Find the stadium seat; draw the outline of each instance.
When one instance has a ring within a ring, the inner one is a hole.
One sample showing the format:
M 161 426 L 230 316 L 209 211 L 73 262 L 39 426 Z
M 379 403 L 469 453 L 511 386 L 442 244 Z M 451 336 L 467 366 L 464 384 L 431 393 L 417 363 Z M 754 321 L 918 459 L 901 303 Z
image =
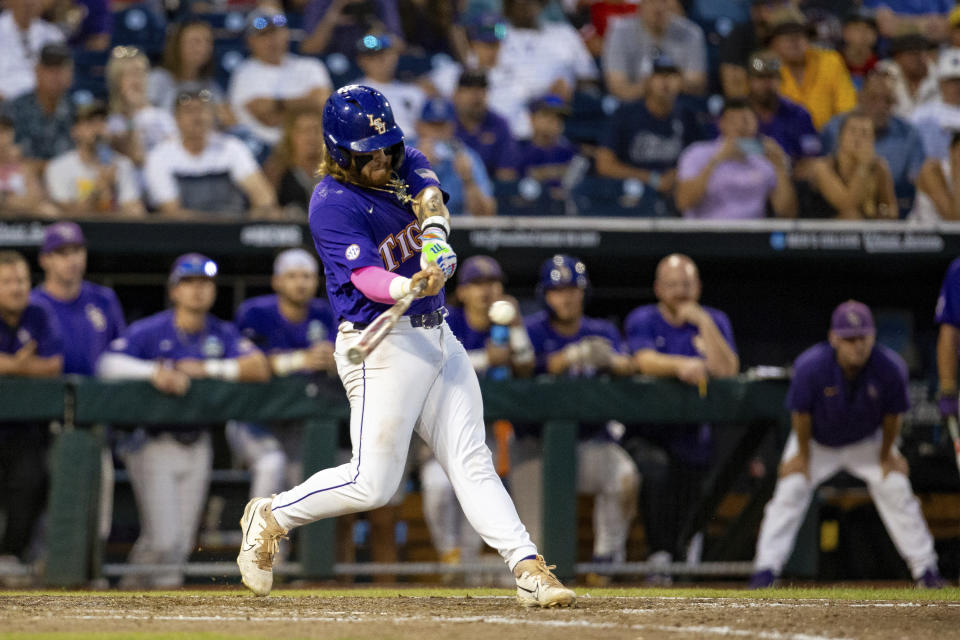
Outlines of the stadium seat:
M 675 209 L 654 190 L 637 180 L 618 180 L 593 176 L 586 176 L 571 189 L 571 196 L 577 215 L 586 216 L 663 217 L 676 216 Z
M 157 60 L 162 53 L 165 42 L 165 31 L 166 27 L 164 18 L 154 13 L 149 5 L 145 3 L 131 5 L 114 14 L 114 27 L 111 46 L 130 45 L 138 47 L 153 61 Z
M 574 94 L 571 104 L 571 114 L 566 122 L 564 133 L 567 138 L 576 143 L 596 144 L 599 140 L 608 117 L 617 109 L 618 101 L 612 96 L 606 95 L 598 91 L 578 91 Z
M 214 59 L 216 63 L 214 75 L 216 82 L 227 92 L 231 74 L 236 67 L 247 57 L 248 52 L 245 44 L 241 39 L 234 40 L 215 42 L 214 47 Z
M 502 216 L 529 216 L 533 215 L 544 216 L 553 216 L 564 215 L 567 211 L 567 205 L 565 200 L 558 200 L 551 197 L 538 181 L 532 178 L 525 178 L 517 181 L 494 181 L 494 195 L 497 201 L 498 208 L 497 213 Z
M 340 53 L 331 53 L 322 60 L 326 66 L 329 73 L 334 87 L 339 88 L 364 75 L 357 65 L 346 56 Z

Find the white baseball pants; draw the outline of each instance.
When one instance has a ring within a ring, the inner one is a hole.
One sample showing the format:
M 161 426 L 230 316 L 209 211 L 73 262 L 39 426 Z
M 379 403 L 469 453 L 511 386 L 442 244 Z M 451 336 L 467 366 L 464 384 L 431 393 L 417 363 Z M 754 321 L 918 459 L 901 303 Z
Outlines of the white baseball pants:
M 498 550 L 511 569 L 523 558 L 537 553 L 493 465 L 491 454 L 485 443 L 482 399 L 478 381 L 465 350 L 446 324 L 433 328 L 413 328 L 405 317 L 361 365 L 353 365 L 346 359 L 346 351 L 361 335 L 348 321 L 340 325 L 334 357 L 351 406 L 352 459 L 349 463 L 317 472 L 303 483 L 273 498 L 273 514 L 280 525 L 288 529 L 324 518 L 377 508 L 389 502 L 401 480 L 414 428 L 431 449 L 450 480 L 467 519 L 488 545 Z
M 136 499 L 140 521 L 140 534 L 128 558 L 129 564 L 182 564 L 186 562 L 193 548 L 209 486 L 213 455 L 210 434 L 204 432 L 196 442 L 188 445 L 182 444 L 168 434 L 147 438 L 140 448 L 124 453 L 123 458 Z M 181 569 L 149 575 L 149 586 L 170 588 L 182 585 L 185 578 Z M 132 585 L 145 581 L 131 580 Z
M 779 479 L 772 499 L 766 506 L 758 540 L 754 566 L 757 571 L 770 569 L 778 576 L 791 554 L 797 533 L 801 525 L 815 488 L 840 470 L 845 470 L 865 482 L 883 523 L 900 554 L 906 562 L 914 578 L 919 578 L 927 568 L 936 566 L 937 556 L 934 550 L 934 542 L 925 522 L 919 502 L 913 493 L 908 477 L 900 473 L 890 472 L 884 479 L 879 461 L 882 433 L 879 429 L 875 434 L 855 443 L 839 447 L 828 447 L 811 440 L 810 444 L 809 481 L 803 474 L 795 473 Z M 786 461 L 796 455 L 798 448 L 796 434 L 791 432 L 782 459 Z

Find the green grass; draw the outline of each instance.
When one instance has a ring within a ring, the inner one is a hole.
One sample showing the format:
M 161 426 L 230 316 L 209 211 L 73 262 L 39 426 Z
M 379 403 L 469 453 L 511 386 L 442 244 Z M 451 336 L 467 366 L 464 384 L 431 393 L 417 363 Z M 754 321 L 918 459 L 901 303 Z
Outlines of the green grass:
M 754 591 L 740 589 L 692 588 L 576 588 L 580 597 L 728 598 L 739 599 L 810 599 L 916 601 L 960 601 L 960 587 L 951 587 L 940 590 L 925 590 L 908 587 L 899 588 L 841 587 L 814 587 L 782 588 Z M 511 596 L 514 590 L 505 589 L 390 588 L 354 588 L 276 589 L 271 597 L 323 598 L 336 597 L 392 598 L 413 597 L 448 597 Z M 237 587 L 228 589 L 131 592 L 133 591 L 94 591 L 60 590 L 26 591 L 0 591 L 0 605 L 5 596 L 62 596 L 71 597 L 94 596 L 122 598 L 147 597 L 252 597 L 246 590 Z

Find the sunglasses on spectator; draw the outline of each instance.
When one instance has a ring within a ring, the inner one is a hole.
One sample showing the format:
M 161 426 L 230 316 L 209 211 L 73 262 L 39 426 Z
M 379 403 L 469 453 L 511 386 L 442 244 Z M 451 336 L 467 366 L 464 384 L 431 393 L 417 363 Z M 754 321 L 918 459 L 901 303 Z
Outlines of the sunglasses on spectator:
M 207 103 L 211 103 L 213 99 L 212 93 L 206 89 L 202 89 L 202 90 L 194 92 L 180 94 L 176 100 L 177 105 L 180 106 L 186 105 L 194 102 Z
M 281 28 L 287 26 L 287 20 L 284 14 L 275 14 L 271 16 L 261 16 L 254 19 L 251 24 L 251 28 L 259 32 L 272 28 Z
M 140 56 L 142 53 L 138 47 L 126 45 L 119 46 L 116 46 L 112 49 L 110 54 L 113 59 L 125 59 L 134 58 Z

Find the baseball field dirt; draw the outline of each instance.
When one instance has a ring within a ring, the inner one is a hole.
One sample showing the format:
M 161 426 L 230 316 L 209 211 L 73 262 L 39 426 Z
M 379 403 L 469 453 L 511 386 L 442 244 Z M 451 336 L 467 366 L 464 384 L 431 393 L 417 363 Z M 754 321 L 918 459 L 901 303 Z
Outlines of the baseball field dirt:
M 911 639 L 960 638 L 960 590 L 953 588 L 934 593 L 912 590 L 780 590 L 757 593 L 738 591 L 617 589 L 582 590 L 576 609 L 530 610 L 519 609 L 505 590 L 398 589 L 279 591 L 267 598 L 254 598 L 235 588 L 221 590 L 185 591 L 157 593 L 96 592 L 0 592 L 0 638 L 136 639 L 201 638 L 206 640 L 228 638 L 391 640 L 547 638 L 551 640 L 753 638 L 768 640 Z

